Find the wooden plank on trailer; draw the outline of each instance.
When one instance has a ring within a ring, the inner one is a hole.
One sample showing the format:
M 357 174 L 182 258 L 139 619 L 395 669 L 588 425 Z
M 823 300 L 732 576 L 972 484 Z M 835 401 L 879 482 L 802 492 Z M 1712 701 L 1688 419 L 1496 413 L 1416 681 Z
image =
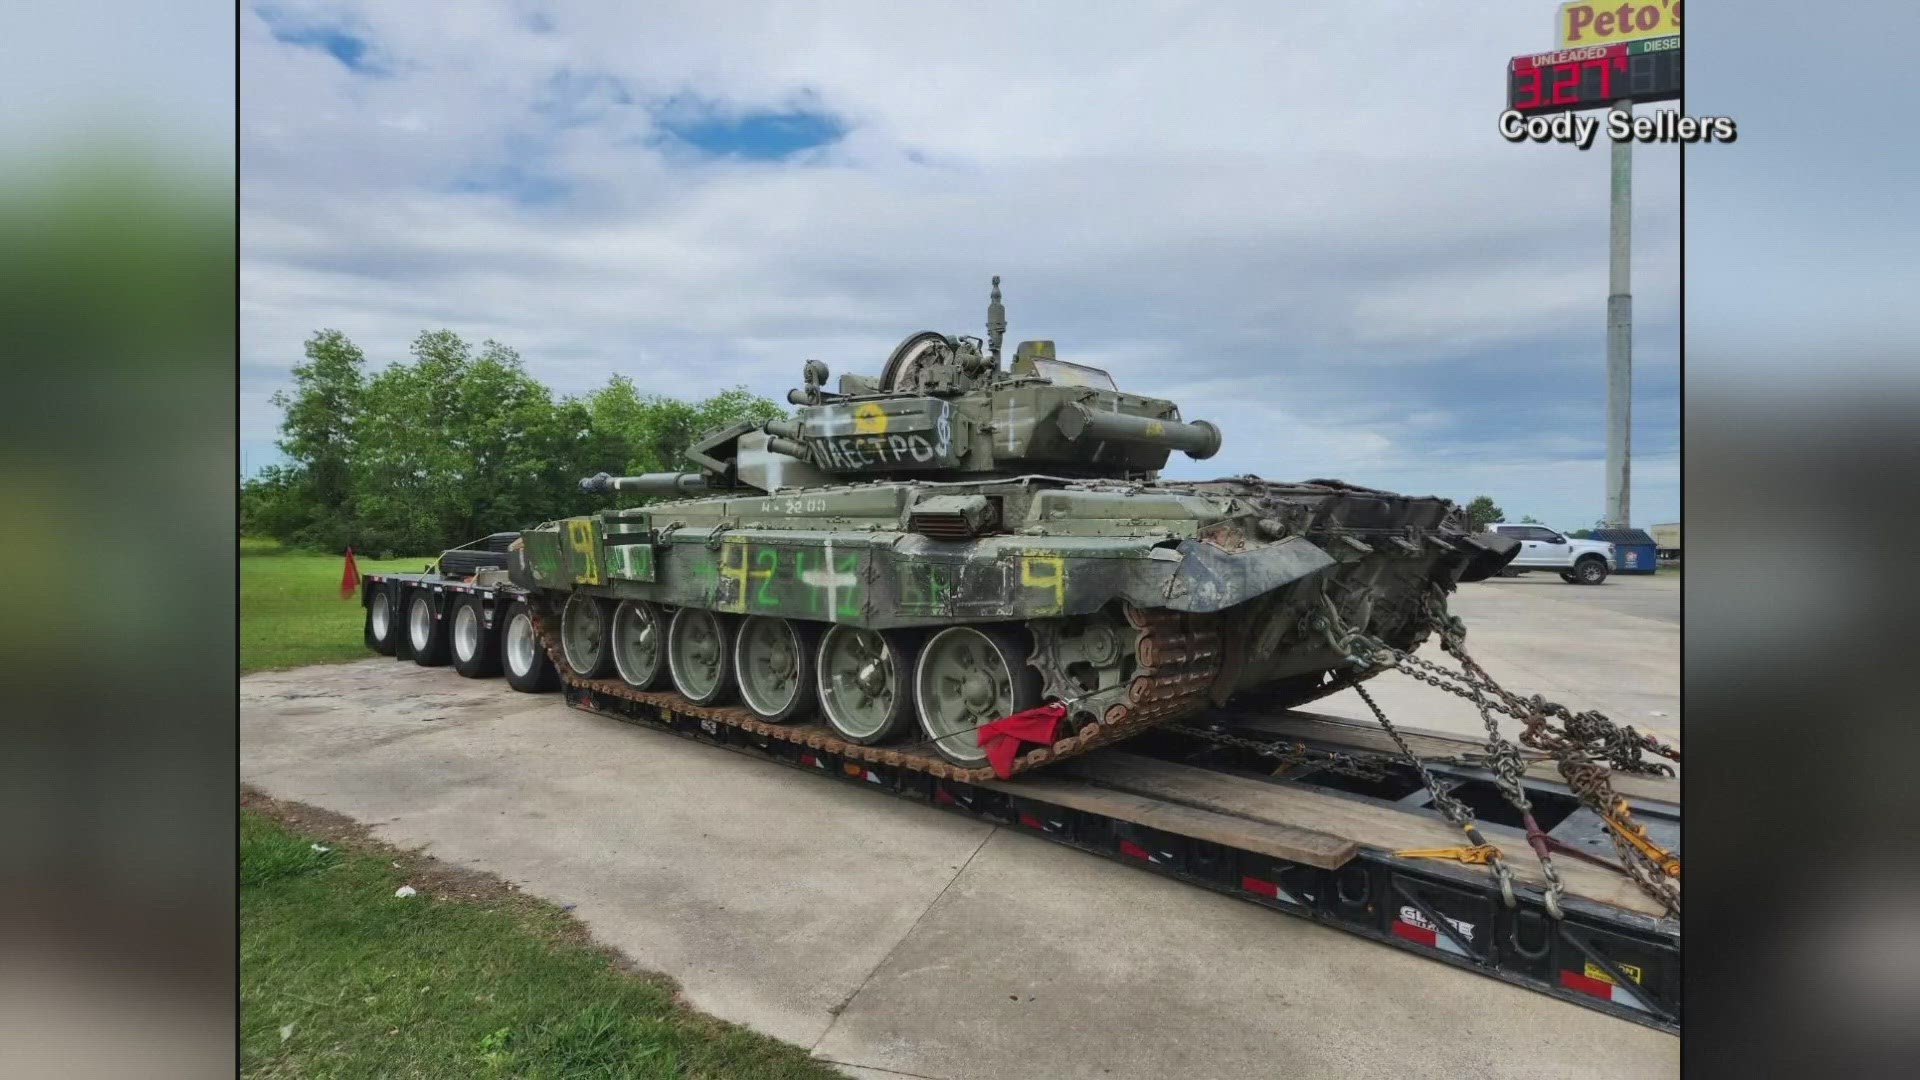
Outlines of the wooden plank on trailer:
M 1443 819 L 1300 786 L 1267 782 L 1134 755 L 1117 749 L 1061 761 L 1054 769 L 1110 789 L 1271 826 L 1283 826 L 1340 837 L 1360 846 L 1387 851 L 1462 846 L 1468 840 Z M 1554 860 L 1568 894 L 1655 917 L 1663 916 L 1665 908 L 1623 875 L 1567 856 Z M 1482 821 L 1477 826 L 1489 842 L 1500 848 L 1517 879 L 1539 887 L 1546 883 L 1537 860 L 1521 831 Z
M 1139 825 L 1325 869 L 1339 869 L 1355 856 L 1359 847 L 1351 840 L 1310 829 L 1219 813 L 1069 779 L 1032 775 L 1009 781 L 988 781 L 978 786 L 1071 809 L 1098 814 Z

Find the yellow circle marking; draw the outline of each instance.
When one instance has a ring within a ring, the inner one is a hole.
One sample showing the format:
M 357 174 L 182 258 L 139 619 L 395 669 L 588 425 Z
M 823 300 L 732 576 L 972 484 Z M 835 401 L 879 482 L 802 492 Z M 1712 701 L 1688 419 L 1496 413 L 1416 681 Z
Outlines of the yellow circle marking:
M 879 402 L 866 402 L 857 406 L 854 411 L 854 424 L 857 432 L 865 434 L 879 434 L 887 432 L 888 418 Z

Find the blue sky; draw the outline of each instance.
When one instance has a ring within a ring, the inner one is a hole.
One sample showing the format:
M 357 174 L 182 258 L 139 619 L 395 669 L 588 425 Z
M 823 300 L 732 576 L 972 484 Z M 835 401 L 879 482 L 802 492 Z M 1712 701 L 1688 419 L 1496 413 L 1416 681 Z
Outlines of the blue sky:
M 1438 5 L 1137 4 L 1089 24 L 1068 5 L 628 5 L 257 3 L 242 11 L 242 459 L 250 469 L 275 460 L 272 396 L 315 328 L 340 328 L 384 365 L 419 331 L 443 327 L 516 346 L 534 373 L 562 393 L 584 393 L 619 371 L 651 390 L 696 397 L 738 383 L 780 400 L 809 356 L 842 370 L 876 370 L 895 341 L 920 328 L 981 334 L 988 276 L 1003 275 L 1013 340 L 1052 337 L 1065 357 L 1110 367 L 1124 387 L 1171 397 L 1227 432 L 1221 455 L 1169 473 L 1325 477 L 1462 499 L 1486 492 L 1508 510 L 1570 528 L 1592 523 L 1602 503 L 1607 206 L 1606 152 L 1506 144 L 1496 133 L 1507 57 L 1549 47 L 1550 5 L 1501 0 L 1468 19 L 1439 17 Z M 1678 152 L 1655 146 L 1636 150 L 1634 516 L 1642 524 L 1678 517 Z

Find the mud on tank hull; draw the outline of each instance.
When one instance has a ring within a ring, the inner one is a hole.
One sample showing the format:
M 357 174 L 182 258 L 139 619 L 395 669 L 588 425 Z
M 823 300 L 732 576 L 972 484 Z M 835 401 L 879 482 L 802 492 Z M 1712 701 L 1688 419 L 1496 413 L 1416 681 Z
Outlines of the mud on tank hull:
M 880 483 L 684 500 L 568 520 L 528 531 L 511 573 L 534 594 L 545 634 L 565 678 L 649 694 L 673 693 L 722 719 L 767 729 L 825 728 L 829 738 L 958 777 L 991 775 L 974 733 L 980 725 L 1051 699 L 1067 705 L 1054 746 L 1024 755 L 1014 772 L 1238 698 L 1284 707 L 1321 695 L 1344 660 L 1306 627 L 1306 616 L 1328 598 L 1347 623 L 1409 650 L 1424 639 L 1423 605 L 1432 592 L 1488 576 L 1513 557 L 1513 542 L 1465 533 L 1446 500 L 1404 496 L 1327 481 L 1280 485 L 1249 477 L 1201 483 L 1072 482 L 1031 477 L 969 484 Z

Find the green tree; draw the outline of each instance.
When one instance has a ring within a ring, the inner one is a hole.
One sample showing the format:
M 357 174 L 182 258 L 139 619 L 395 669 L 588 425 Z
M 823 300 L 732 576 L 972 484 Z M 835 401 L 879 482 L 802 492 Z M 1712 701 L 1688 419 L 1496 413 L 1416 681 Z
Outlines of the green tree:
M 290 465 L 275 465 L 262 468 L 258 474 L 243 481 L 239 501 L 239 526 L 242 536 L 263 536 L 295 543 L 300 532 L 312 523 L 312 514 L 305 500 L 304 469 Z
M 660 394 L 641 395 L 631 379 L 615 374 L 606 385 L 589 395 L 585 403 L 595 438 L 592 451 L 600 455 L 595 468 L 622 474 L 681 470 L 688 466 L 686 451 L 705 434 L 739 421 L 763 421 L 786 415 L 786 409 L 737 385 L 700 401 L 688 401 Z
M 1477 532 L 1485 529 L 1488 525 L 1505 520 L 1504 512 L 1487 495 L 1478 495 L 1467 504 L 1464 510 L 1471 529 Z
M 350 541 L 353 491 L 351 469 L 356 441 L 356 427 L 366 387 L 363 352 L 338 330 L 318 330 L 305 344 L 306 362 L 292 368 L 293 388 L 276 392 L 270 400 L 285 411 L 278 446 L 292 464 L 270 469 L 243 489 L 242 511 L 250 510 L 256 525 L 289 542 L 333 550 Z
M 291 463 L 266 469 L 241 485 L 242 529 L 298 545 L 335 550 L 347 544 L 372 554 L 429 552 L 526 525 L 588 511 L 609 501 L 579 492 L 578 479 L 604 469 L 622 473 L 683 469 L 688 448 L 707 431 L 741 420 L 763 420 L 785 414 L 782 408 L 737 386 L 700 401 L 640 394 L 631 380 L 619 375 L 583 400 L 559 399 L 529 374 L 515 350 L 490 340 L 475 348 L 450 330 L 419 334 L 410 347 L 410 358 L 367 378 L 361 352 L 337 331 L 319 331 L 307 344 L 307 363 L 294 369 L 295 386 L 273 400 L 285 410 L 280 444 Z
M 389 550 L 433 550 L 568 513 L 574 507 L 583 448 L 591 435 L 588 411 L 573 403 L 556 404 L 547 388 L 527 374 L 517 352 L 494 341 L 483 342 L 478 354 L 455 333 L 443 330 L 421 334 L 410 347 L 414 362 L 392 365 L 368 384 L 355 477 L 360 526 L 370 542 Z
M 1519 523 L 1523 524 L 1538 525 L 1544 526 L 1547 523 L 1530 515 L 1526 515 L 1521 518 Z

